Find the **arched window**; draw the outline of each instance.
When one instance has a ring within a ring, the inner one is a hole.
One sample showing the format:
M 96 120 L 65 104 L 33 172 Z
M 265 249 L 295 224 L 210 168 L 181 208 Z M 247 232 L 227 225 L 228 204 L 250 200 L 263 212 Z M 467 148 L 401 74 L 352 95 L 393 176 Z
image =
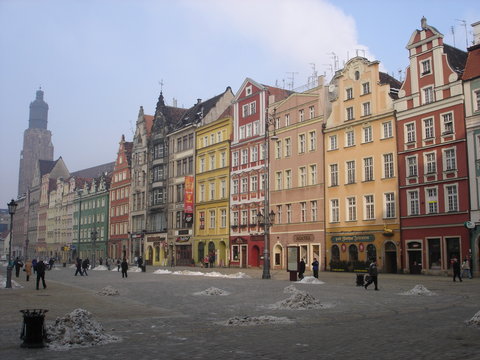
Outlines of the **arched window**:
M 198 249 L 198 260 L 199 262 L 203 262 L 203 259 L 205 255 L 204 252 L 204 244 L 203 242 L 199 242 Z
M 366 249 L 367 251 L 367 261 L 371 261 L 376 260 L 377 257 L 376 250 L 375 246 L 373 244 L 369 244 Z
M 354 261 L 358 261 L 358 249 L 356 245 L 352 244 L 349 247 L 348 252 L 349 250 L 349 261 L 353 262 Z

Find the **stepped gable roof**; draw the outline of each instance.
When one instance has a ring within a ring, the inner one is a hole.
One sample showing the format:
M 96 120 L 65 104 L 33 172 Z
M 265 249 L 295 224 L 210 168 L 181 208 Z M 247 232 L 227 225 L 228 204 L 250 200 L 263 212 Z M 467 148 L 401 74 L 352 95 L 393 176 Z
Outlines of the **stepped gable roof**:
M 462 78 L 465 81 L 474 79 L 480 77 L 480 43 L 469 48 L 468 49 L 468 55 L 466 63 L 464 72 Z
M 150 115 L 144 115 L 145 124 L 147 133 L 147 136 L 150 136 L 153 124 L 154 116 Z
M 444 52 L 447 56 L 447 57 L 449 64 L 453 70 L 457 73 L 461 75 L 463 73 L 467 59 L 467 53 L 461 50 L 451 46 L 447 44 L 444 44 Z
M 390 75 L 386 73 L 382 72 L 379 72 L 380 81 L 380 85 L 385 84 L 391 85 L 390 86 L 390 90 L 389 94 L 392 99 L 398 99 L 398 92 L 402 85 L 402 82 L 401 82 Z
M 81 170 L 74 172 L 71 173 L 72 176 L 83 178 L 87 178 L 89 179 L 98 177 L 105 173 L 109 173 L 113 172 L 114 168 L 115 162 L 112 162 L 100 165 L 99 165 L 89 168 Z
M 38 160 L 40 173 L 40 176 L 50 173 L 56 164 L 58 160 Z

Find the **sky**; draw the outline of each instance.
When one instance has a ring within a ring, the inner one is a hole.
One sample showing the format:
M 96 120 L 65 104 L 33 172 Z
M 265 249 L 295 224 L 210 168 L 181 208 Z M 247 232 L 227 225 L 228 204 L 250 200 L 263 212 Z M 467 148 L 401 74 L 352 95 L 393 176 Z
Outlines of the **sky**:
M 443 34 L 445 42 L 464 50 L 473 38 L 470 24 L 480 20 L 480 7 L 477 0 L 405 0 L 401 2 L 380 0 L 103 0 L 0 0 L 0 208 L 5 208 L 10 199 L 17 197 L 20 153 L 23 145 L 23 132 L 28 128 L 29 106 L 41 86 L 49 108 L 48 128 L 52 133 L 55 160 L 62 157 L 71 172 L 114 161 L 122 134 L 131 142 L 140 105 L 144 107 L 145 113 L 153 115 L 161 89 L 167 104 L 187 108 L 193 106 L 199 98 L 205 100 L 222 93 L 229 85 L 235 94 L 246 77 L 267 85 L 290 89 L 304 85 L 315 72 L 330 79 L 336 64 L 340 69 L 346 60 L 357 55 L 380 61 L 382 70 L 399 78 L 408 66 L 408 53 L 405 47 L 412 33 L 419 28 L 422 16 Z

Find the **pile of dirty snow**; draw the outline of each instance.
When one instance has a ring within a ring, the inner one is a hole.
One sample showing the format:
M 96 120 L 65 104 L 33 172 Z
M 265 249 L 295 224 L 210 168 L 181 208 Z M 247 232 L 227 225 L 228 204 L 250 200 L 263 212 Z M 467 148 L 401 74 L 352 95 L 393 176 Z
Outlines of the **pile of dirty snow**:
M 231 274 L 223 274 L 215 271 L 209 272 L 192 271 L 188 270 L 176 271 L 172 271 L 164 269 L 159 269 L 153 272 L 154 274 L 169 275 L 177 275 L 198 276 L 213 277 L 226 278 L 237 279 L 246 278 L 250 278 L 250 276 L 242 272 Z
M 128 272 L 142 272 L 142 269 L 139 267 L 135 266 L 133 267 L 129 267 Z
M 163 269 L 159 269 L 155 271 L 154 270 L 153 274 L 171 274 L 173 273 L 169 270 Z
M 76 309 L 62 318 L 57 318 L 54 322 L 46 325 L 47 345 L 51 350 L 67 350 L 71 348 L 87 347 L 121 341 L 118 337 L 107 334 L 101 325 L 92 318 L 92 314 L 86 310 L 82 309 Z
M 105 287 L 100 291 L 96 293 L 98 294 L 96 295 L 107 296 L 112 296 L 119 295 L 119 291 L 111 286 L 109 285 Z
M 307 276 L 302 279 L 303 280 L 297 281 L 297 283 L 304 284 L 324 284 L 324 282 L 312 276 Z
M 198 295 L 217 296 L 226 296 L 230 294 L 231 293 L 215 287 L 211 287 L 199 292 L 194 293 L 194 295 Z
M 100 271 L 106 271 L 108 270 L 107 266 L 103 265 L 99 265 L 97 266 L 91 270 Z
M 297 289 L 294 285 L 288 285 L 290 286 L 285 287 L 283 292 L 288 294 L 292 294 L 297 292 L 301 290 Z
M 410 290 L 400 293 L 400 295 L 411 295 L 428 296 L 432 296 L 437 295 L 437 294 L 429 290 L 424 286 L 420 284 L 417 284 Z
M 248 316 L 239 317 L 241 316 L 236 316 L 229 319 L 222 325 L 229 326 L 255 326 L 259 325 L 280 324 L 290 324 L 294 321 L 285 317 L 265 316 L 254 317 Z
M 322 303 L 311 295 L 306 292 L 297 289 L 293 287 L 286 287 L 283 292 L 291 293 L 290 297 L 284 300 L 278 302 L 267 307 L 274 310 L 302 310 L 321 309 L 325 309 L 333 307 L 333 304 Z
M 471 326 L 480 328 L 480 311 L 478 311 L 470 320 L 466 321 L 467 326 Z

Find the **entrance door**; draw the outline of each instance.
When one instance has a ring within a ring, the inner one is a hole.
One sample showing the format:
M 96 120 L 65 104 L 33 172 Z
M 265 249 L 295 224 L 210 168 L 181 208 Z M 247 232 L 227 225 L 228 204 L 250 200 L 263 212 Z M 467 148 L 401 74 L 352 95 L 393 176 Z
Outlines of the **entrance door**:
M 417 250 L 410 250 L 408 251 L 409 263 L 409 268 L 410 274 L 420 274 L 422 266 L 421 267 L 422 259 L 422 252 Z
M 241 266 L 242 268 L 246 268 L 247 266 L 247 247 L 246 245 L 242 245 L 241 248 Z
M 393 242 L 389 242 L 385 244 L 385 271 L 388 273 L 397 273 L 397 257 L 396 246 Z
M 255 245 L 255 246 L 252 247 L 251 254 L 251 266 L 254 267 L 259 267 L 260 265 L 260 251 L 259 247 Z

